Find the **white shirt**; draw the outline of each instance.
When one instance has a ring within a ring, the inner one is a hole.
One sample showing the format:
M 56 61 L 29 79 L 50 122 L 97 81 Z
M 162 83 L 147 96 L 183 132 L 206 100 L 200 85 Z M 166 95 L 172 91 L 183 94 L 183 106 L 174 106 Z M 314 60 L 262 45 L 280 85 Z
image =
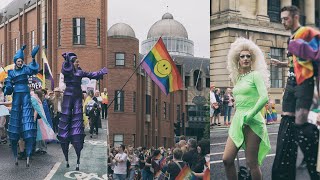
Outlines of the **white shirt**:
M 214 92 L 212 91 L 210 91 L 210 105 L 212 105 L 212 104 L 217 102 L 215 96 Z
M 127 154 L 123 152 L 124 153 L 120 153 L 116 154 L 115 159 L 119 159 L 123 161 L 121 162 L 116 162 L 115 165 L 114 170 L 114 174 L 127 174 Z
M 57 107 L 58 105 L 58 112 L 62 113 L 61 112 L 61 100 L 58 100 Z

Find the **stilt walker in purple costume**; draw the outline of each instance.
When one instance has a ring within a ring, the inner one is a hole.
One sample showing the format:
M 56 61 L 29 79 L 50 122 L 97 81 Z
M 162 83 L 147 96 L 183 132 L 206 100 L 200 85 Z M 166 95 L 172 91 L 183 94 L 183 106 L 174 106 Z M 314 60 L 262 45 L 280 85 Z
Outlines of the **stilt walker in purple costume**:
M 58 138 L 60 141 L 67 165 L 65 166 L 69 167 L 68 156 L 69 143 L 72 143 L 77 155 L 77 163 L 76 170 L 79 170 L 80 158 L 80 154 L 83 147 L 84 140 L 85 134 L 84 132 L 83 117 L 82 96 L 81 81 L 83 77 L 87 77 L 91 79 L 102 79 L 104 74 L 107 74 L 107 68 L 104 68 L 99 71 L 95 72 L 87 72 L 83 71 L 79 66 L 79 61 L 76 54 L 71 52 L 67 52 L 62 54 L 65 60 L 62 65 L 62 73 L 64 76 L 64 82 L 66 85 L 63 98 L 61 118 L 59 122 L 58 129 Z
M 28 84 L 28 76 L 34 75 L 38 73 L 39 64 L 35 60 L 35 56 L 38 52 L 39 46 L 37 46 L 33 49 L 31 54 L 32 58 L 32 62 L 28 65 L 24 65 L 24 55 L 23 51 L 26 47 L 25 45 L 20 49 L 19 49 L 14 57 L 15 66 L 13 70 L 8 70 L 8 76 L 5 81 L 4 95 L 11 95 L 13 92 L 12 101 L 12 106 L 10 120 L 8 126 L 8 133 L 11 144 L 12 149 L 15 160 L 15 164 L 18 165 L 17 152 L 17 145 L 20 138 L 24 139 L 26 146 L 27 162 L 26 166 L 29 167 L 29 158 L 31 154 L 37 133 L 36 126 L 34 119 L 33 113 L 34 113 L 30 98 L 30 92 Z

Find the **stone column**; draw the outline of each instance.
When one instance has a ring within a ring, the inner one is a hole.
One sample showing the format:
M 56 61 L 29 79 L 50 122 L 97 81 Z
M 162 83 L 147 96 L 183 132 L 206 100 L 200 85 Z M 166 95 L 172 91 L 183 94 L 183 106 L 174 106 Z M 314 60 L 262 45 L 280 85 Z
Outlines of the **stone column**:
M 239 15 L 239 0 L 220 0 L 220 4 L 218 5 L 220 5 L 219 9 L 221 16 L 219 17 L 228 16 L 234 16 Z M 213 0 L 214 3 L 215 0 Z
M 218 13 L 220 9 L 220 0 L 212 0 L 210 1 L 211 3 L 211 13 L 214 14 Z
M 280 4 L 281 2 L 281 8 L 285 6 L 289 6 L 293 4 L 292 3 L 291 0 L 281 0 Z
M 268 4 L 267 0 L 258 0 L 257 3 L 257 19 L 260 20 L 264 21 L 268 21 L 270 20 L 268 16 L 267 11 Z
M 309 25 L 314 26 L 315 24 L 315 0 L 305 0 L 304 8 L 306 17 L 306 25 Z

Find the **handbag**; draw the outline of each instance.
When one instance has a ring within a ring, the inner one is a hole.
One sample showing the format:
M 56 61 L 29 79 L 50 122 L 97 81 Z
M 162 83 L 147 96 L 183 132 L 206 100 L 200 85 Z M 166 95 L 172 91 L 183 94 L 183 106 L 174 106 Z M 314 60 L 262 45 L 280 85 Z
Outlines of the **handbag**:
M 212 107 L 215 109 L 218 109 L 219 107 L 218 103 L 212 103 Z

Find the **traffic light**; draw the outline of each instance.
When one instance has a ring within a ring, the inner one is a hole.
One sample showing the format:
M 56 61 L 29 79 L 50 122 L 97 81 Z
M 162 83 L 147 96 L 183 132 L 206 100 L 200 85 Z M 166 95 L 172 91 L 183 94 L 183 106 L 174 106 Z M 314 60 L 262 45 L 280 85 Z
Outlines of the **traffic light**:
M 178 121 L 174 123 L 174 132 L 176 136 L 180 136 L 181 135 L 180 128 L 181 130 L 180 126 L 181 127 L 180 125 L 180 121 Z

